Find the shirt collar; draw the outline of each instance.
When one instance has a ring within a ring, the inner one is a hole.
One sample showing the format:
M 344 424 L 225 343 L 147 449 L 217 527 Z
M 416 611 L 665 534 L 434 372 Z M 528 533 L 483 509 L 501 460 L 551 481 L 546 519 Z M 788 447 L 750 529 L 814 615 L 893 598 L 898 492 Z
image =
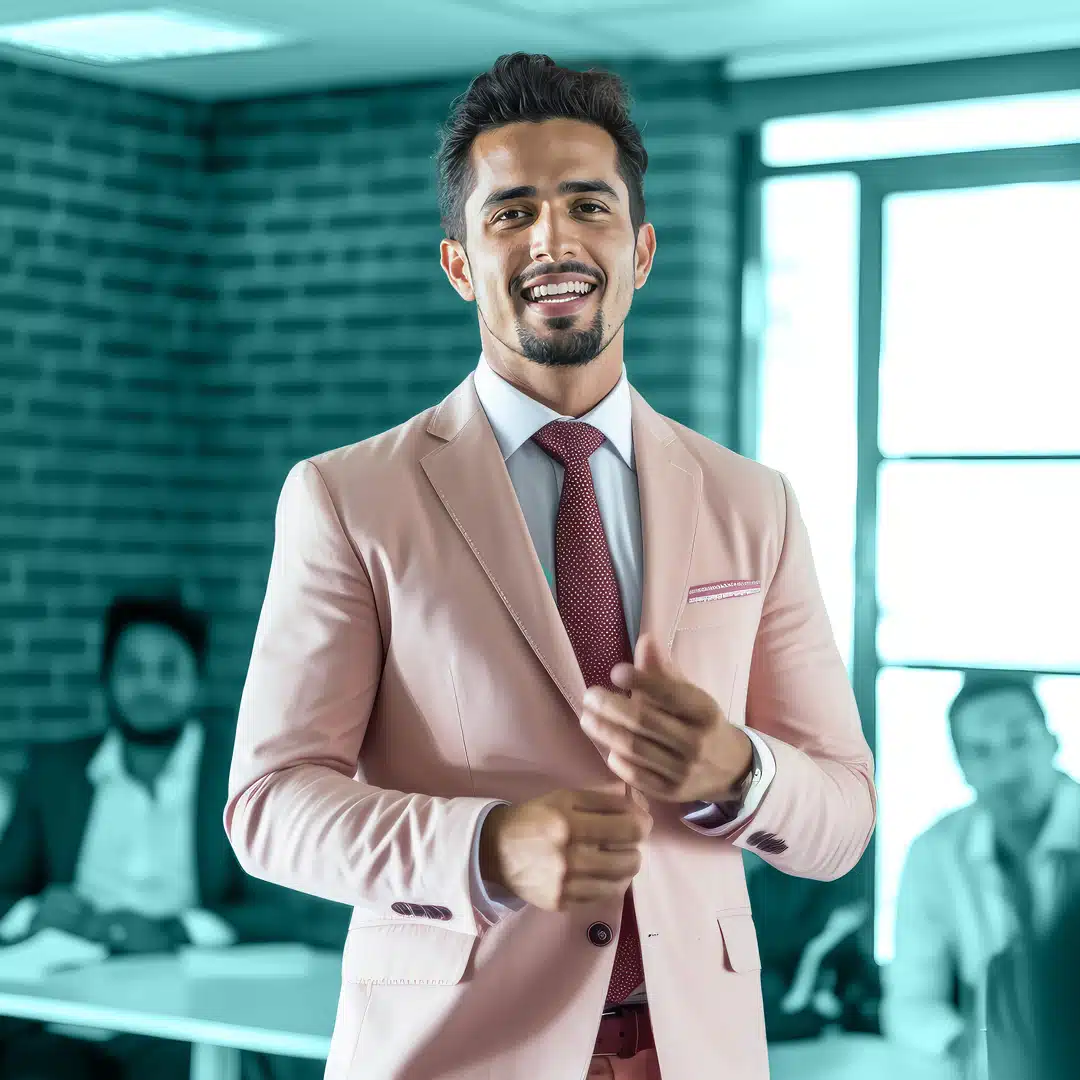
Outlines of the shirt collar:
M 630 390 L 624 362 L 617 385 L 591 410 L 580 418 L 562 416 L 542 403 L 528 396 L 493 370 L 482 353 L 474 375 L 474 384 L 477 394 L 500 448 L 504 461 L 546 424 L 555 419 L 578 420 L 588 423 L 600 430 L 629 468 L 634 470 Z
M 158 784 L 176 783 L 194 772 L 203 741 L 203 732 L 201 724 L 191 720 L 185 725 L 158 778 Z M 129 775 L 124 764 L 122 736 L 115 728 L 110 728 L 87 766 L 87 776 L 95 786 Z
M 1032 850 L 1033 854 L 1042 854 L 1049 851 L 1080 852 L 1080 785 L 1064 774 L 1060 774 L 1049 814 Z M 992 821 L 989 814 L 984 808 L 978 807 L 973 820 L 968 840 L 968 855 L 973 860 L 991 861 L 995 859 L 995 839 Z

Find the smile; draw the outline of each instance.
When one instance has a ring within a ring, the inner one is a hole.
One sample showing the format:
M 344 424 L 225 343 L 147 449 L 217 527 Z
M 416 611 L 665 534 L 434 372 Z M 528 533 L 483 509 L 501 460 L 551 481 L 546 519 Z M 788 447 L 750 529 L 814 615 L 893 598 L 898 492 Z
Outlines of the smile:
M 552 295 L 543 295 L 534 299 L 527 295 L 525 297 L 527 307 L 547 316 L 559 316 L 572 314 L 583 309 L 588 303 L 591 296 L 598 291 L 594 285 L 586 291 L 559 293 Z

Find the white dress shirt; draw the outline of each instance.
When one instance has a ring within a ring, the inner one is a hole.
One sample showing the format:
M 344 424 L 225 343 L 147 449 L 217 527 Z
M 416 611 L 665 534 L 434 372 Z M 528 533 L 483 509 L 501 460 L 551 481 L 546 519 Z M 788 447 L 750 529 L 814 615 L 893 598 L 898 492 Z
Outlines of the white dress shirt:
M 617 385 L 590 412 L 579 418 L 561 416 L 496 374 L 482 354 L 473 377 L 476 392 L 498 443 L 537 554 L 554 596 L 555 592 L 555 526 L 565 468 L 531 439 L 549 421 L 578 419 L 600 429 L 606 439 L 590 457 L 590 468 L 605 535 L 609 546 L 631 643 L 637 641 L 641 611 L 643 566 L 639 495 L 634 462 L 630 389 L 624 366 Z M 746 728 L 754 750 L 753 777 L 739 812 L 719 825 L 702 826 L 700 821 L 715 819 L 719 808 L 705 803 L 682 818 L 691 829 L 710 836 L 726 830 L 756 809 L 775 775 L 775 760 L 766 743 Z M 473 902 L 493 921 L 525 905 L 523 900 L 482 880 L 479 869 L 479 837 L 488 812 L 502 802 L 494 804 L 478 820 L 472 855 Z M 637 1000 L 641 987 L 628 1000 Z
M 128 909 L 149 918 L 179 917 L 193 945 L 222 947 L 236 941 L 235 931 L 220 917 L 198 906 L 195 837 L 196 796 L 204 733 L 199 723 L 187 724 L 155 782 L 153 796 L 125 768 L 122 738 L 116 730 L 109 730 L 87 766 L 87 775 L 95 789 L 76 865 L 74 891 L 101 912 Z M 21 898 L 0 921 L 0 937 L 9 940 L 26 934 L 41 903 L 34 896 Z

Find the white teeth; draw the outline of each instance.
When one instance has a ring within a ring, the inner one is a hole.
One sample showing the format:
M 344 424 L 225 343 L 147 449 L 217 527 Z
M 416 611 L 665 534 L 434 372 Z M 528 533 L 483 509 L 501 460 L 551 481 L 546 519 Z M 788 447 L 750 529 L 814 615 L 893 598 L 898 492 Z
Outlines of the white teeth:
M 579 295 L 593 291 L 595 287 L 592 283 L 581 281 L 573 281 L 550 285 L 535 286 L 527 290 L 527 295 L 529 299 L 537 300 L 546 296 L 558 296 L 573 293 Z

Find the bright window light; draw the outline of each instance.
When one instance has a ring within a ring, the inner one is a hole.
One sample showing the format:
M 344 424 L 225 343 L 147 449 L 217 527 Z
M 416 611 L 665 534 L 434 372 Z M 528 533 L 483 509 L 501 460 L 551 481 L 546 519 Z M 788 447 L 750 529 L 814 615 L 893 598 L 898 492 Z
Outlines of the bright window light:
M 58 18 L 0 26 L 0 43 L 75 60 L 104 64 L 128 63 L 176 57 L 258 50 L 281 44 L 286 36 L 274 31 L 236 25 L 192 13 L 166 8 L 154 8 Z
M 889 158 L 1080 142 L 1080 92 L 1062 92 L 791 117 L 768 121 L 761 127 L 762 156 L 765 164 L 778 167 L 822 163 Z

